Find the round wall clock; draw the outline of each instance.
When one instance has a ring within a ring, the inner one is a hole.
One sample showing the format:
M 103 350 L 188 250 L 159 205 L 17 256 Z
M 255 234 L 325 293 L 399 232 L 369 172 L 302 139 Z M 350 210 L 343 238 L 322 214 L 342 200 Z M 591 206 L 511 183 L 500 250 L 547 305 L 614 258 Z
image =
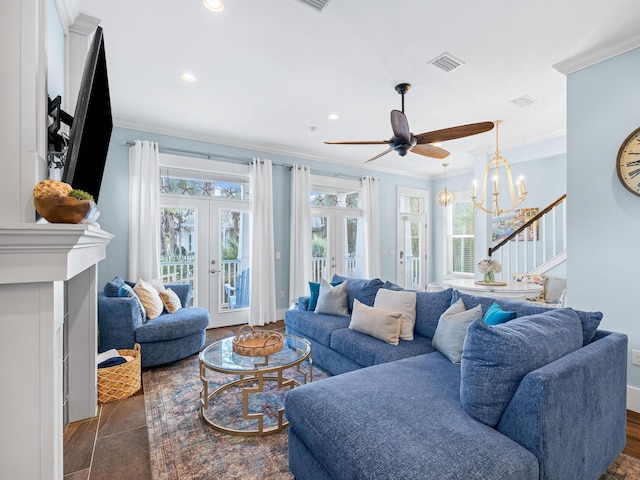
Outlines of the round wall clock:
M 618 177 L 623 186 L 633 194 L 640 196 L 640 126 L 628 136 L 621 145 L 617 157 L 616 169 Z

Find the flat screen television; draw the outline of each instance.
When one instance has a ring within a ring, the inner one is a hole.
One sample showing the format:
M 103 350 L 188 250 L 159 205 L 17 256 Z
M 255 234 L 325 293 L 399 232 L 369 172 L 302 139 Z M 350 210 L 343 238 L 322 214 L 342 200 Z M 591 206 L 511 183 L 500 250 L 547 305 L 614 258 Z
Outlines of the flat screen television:
M 75 189 L 83 190 L 91 194 L 97 202 L 99 195 L 113 124 L 103 34 L 102 28 L 98 27 L 95 33 L 86 59 L 78 97 L 70 131 L 68 147 L 66 152 L 62 177 L 62 181 L 68 183 Z

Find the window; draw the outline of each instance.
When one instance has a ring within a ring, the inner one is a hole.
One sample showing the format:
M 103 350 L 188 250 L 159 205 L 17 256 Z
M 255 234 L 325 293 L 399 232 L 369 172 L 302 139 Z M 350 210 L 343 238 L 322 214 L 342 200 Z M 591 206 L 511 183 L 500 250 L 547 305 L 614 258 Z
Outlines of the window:
M 475 223 L 475 211 L 473 203 L 470 198 L 471 192 L 456 192 L 456 198 L 460 199 L 447 208 L 448 218 L 448 245 L 447 266 L 448 273 L 457 274 L 473 274 L 475 269 L 475 259 L 474 255 L 475 241 L 474 231 Z

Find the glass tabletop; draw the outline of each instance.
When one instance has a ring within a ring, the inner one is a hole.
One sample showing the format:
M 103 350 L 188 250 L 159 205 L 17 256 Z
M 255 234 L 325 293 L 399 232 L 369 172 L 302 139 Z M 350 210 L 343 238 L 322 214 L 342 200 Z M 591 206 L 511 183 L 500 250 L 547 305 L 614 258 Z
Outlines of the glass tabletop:
M 281 370 L 295 364 L 310 354 L 311 344 L 305 339 L 285 334 L 283 347 L 279 352 L 266 356 L 246 356 L 237 354 L 233 352 L 232 342 L 234 337 L 229 337 L 215 342 L 205 348 L 199 355 L 201 363 L 213 370 L 225 373 L 240 374 L 277 370 Z

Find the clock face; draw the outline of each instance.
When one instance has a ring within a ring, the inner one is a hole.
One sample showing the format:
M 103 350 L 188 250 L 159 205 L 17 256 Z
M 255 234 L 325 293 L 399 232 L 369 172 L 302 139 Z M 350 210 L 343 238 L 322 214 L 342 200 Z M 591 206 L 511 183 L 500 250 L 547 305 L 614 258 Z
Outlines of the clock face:
M 628 136 L 622 144 L 619 150 L 617 160 L 617 171 L 618 177 L 624 187 L 636 195 L 640 196 L 640 127 Z

